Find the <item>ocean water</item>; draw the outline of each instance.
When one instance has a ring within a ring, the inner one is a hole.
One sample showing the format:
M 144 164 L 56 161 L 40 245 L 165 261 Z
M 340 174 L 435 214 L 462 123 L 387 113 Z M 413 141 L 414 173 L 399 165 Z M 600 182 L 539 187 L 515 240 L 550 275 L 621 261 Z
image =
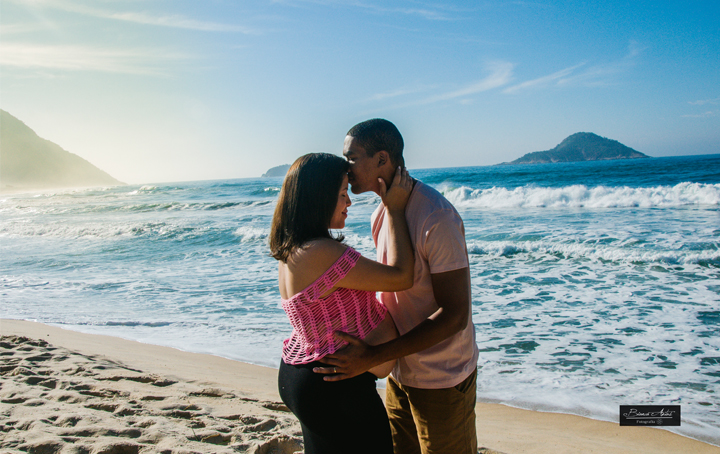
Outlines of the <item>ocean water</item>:
M 667 429 L 720 446 L 720 175 L 720 155 L 701 156 L 541 165 L 477 167 L 414 170 L 410 174 L 439 189 L 457 208 L 464 220 L 471 267 L 474 321 L 479 351 L 478 399 L 531 409 L 575 414 L 616 422 L 620 404 L 682 405 L 682 426 Z M 268 254 L 267 239 L 271 217 L 282 181 L 279 177 L 134 186 L 0 196 L 0 317 L 33 320 L 83 332 L 98 333 L 278 367 L 282 342 L 291 329 L 279 304 L 276 263 Z M 375 257 L 368 219 L 379 199 L 373 195 L 354 196 L 345 233 L 346 241 L 367 257 Z

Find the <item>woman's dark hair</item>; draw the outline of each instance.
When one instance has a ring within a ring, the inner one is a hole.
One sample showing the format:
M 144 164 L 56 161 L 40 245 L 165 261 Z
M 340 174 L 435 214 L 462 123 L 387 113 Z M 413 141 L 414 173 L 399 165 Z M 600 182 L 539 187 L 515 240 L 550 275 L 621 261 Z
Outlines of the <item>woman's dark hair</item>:
M 344 177 L 347 173 L 349 166 L 347 161 L 335 155 L 324 153 L 312 153 L 300 157 L 293 164 L 286 175 L 279 195 L 272 222 L 269 240 L 271 254 L 275 259 L 286 262 L 291 253 L 308 241 L 319 238 L 329 238 L 343 241 L 341 235 L 335 238 L 331 235 L 329 228 L 337 203 L 339 191 Z

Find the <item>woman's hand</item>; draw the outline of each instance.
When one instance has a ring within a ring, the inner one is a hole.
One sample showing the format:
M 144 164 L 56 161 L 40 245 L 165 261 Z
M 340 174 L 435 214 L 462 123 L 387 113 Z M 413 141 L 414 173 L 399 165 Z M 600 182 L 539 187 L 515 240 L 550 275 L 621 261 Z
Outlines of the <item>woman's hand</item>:
M 388 211 L 392 211 L 397 210 L 404 211 L 406 205 L 412 191 L 413 185 L 413 181 L 406 169 L 398 167 L 394 176 L 391 186 L 387 190 L 384 181 L 380 177 L 380 196 L 384 205 Z

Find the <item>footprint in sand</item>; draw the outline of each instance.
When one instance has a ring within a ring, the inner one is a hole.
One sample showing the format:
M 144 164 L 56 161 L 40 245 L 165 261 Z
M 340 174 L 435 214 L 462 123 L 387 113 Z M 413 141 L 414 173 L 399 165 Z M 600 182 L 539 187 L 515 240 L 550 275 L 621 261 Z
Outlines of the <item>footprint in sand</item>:
M 238 396 L 241 392 L 213 387 L 198 388 L 195 384 L 147 373 L 101 357 L 88 356 L 51 345 L 44 341 L 17 336 L 0 336 L 0 452 L 14 452 L 78 454 L 173 453 L 224 453 L 245 452 L 257 454 L 290 454 L 302 450 L 300 425 L 283 404 Z

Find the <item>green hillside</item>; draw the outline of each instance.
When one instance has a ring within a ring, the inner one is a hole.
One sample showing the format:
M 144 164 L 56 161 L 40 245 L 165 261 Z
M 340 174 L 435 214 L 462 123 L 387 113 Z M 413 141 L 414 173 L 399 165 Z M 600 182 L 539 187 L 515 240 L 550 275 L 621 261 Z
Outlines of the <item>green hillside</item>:
M 592 133 L 581 132 L 569 136 L 553 149 L 545 151 L 540 151 L 529 153 L 508 164 L 527 164 L 606 160 L 625 159 L 648 158 L 648 156 L 622 144 L 618 141 L 605 138 Z
M 270 169 L 264 174 L 263 173 L 262 177 L 284 177 L 291 166 L 289 164 L 285 164 L 283 165 L 277 166 Z
M 0 110 L 0 190 L 6 191 L 76 187 L 110 186 L 124 184 L 80 157 L 63 149 L 58 145 L 42 138 L 22 122 L 4 110 Z

